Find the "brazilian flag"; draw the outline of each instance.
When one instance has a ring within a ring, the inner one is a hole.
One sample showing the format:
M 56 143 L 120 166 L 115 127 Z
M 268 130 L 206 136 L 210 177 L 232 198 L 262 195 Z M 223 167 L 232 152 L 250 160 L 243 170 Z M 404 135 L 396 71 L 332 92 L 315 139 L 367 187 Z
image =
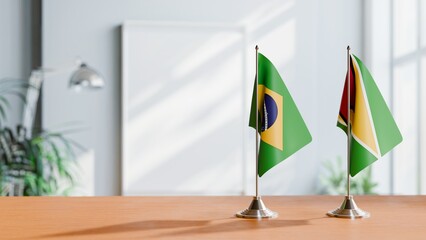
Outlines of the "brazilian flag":
M 312 138 L 309 131 L 290 94 L 274 65 L 263 55 L 258 52 L 258 105 L 256 108 L 256 93 L 254 88 L 251 108 L 249 126 L 256 128 L 256 113 L 259 113 L 258 122 L 258 131 L 260 135 L 260 142 L 258 162 L 258 174 L 261 176 L 273 167 L 306 145 L 311 142 Z

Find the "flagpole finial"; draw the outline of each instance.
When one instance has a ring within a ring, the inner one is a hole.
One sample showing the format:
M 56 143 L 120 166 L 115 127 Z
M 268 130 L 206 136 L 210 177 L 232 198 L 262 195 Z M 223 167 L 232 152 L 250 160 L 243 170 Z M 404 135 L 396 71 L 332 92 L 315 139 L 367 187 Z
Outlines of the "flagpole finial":
M 351 50 L 350 46 L 348 44 L 347 49 L 348 51 Z
M 257 44 L 255 47 L 255 50 L 258 50 L 259 48 Z

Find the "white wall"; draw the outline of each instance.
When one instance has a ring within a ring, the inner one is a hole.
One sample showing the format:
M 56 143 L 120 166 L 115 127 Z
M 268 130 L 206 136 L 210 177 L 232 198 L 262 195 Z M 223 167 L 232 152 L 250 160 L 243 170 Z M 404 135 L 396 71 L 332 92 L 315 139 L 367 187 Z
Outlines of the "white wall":
M 336 127 L 338 111 L 340 104 L 344 81 L 347 69 L 347 52 L 346 48 L 349 44 L 352 52 L 362 59 L 364 59 L 363 28 L 363 1 L 331 1 L 320 1 L 319 6 L 319 11 L 317 33 L 316 58 L 317 62 L 316 83 L 316 93 L 317 111 L 315 121 L 318 130 L 316 139 L 318 151 L 317 159 L 322 161 L 327 160 L 335 160 L 338 156 L 342 158 L 346 165 L 346 134 L 341 130 Z
M 422 66 L 426 61 L 421 59 L 426 59 L 424 50 L 425 46 L 420 44 L 425 40 L 419 25 L 424 26 L 421 17 L 426 15 L 425 1 L 392 1 L 381 0 L 367 2 L 366 8 L 366 32 L 364 36 L 366 40 L 365 49 L 368 54 L 368 66 L 373 73 L 379 87 L 392 112 L 403 137 L 402 143 L 396 146 L 394 150 L 383 157 L 373 168 L 375 180 L 379 183 L 378 192 L 384 194 L 410 195 L 426 193 L 426 183 L 425 178 L 426 168 L 424 163 L 425 151 L 425 140 L 426 134 L 425 129 L 422 125 L 426 115 L 424 108 L 426 102 L 423 94 L 426 90 L 424 79 L 426 75 L 426 65 Z M 422 5 L 417 7 L 417 3 Z
M 343 155 L 345 148 L 345 135 L 335 127 L 346 67 L 346 47 L 349 43 L 356 54 L 362 57 L 362 1 L 339 0 L 261 1 L 263 0 L 237 1 L 197 1 L 193 0 L 175 1 L 170 0 L 152 1 L 124 0 L 82 0 L 64 1 L 44 0 L 43 5 L 43 59 L 45 66 L 58 66 L 69 63 L 78 55 L 101 72 L 106 80 L 106 87 L 100 92 L 84 92 L 78 95 L 67 90 L 67 75 L 58 76 L 45 82 L 43 100 L 43 119 L 45 127 L 50 127 L 74 120 L 78 120 L 89 126 L 89 130 L 76 134 L 74 138 L 88 148 L 94 158 L 93 182 L 96 195 L 114 195 L 120 193 L 120 100 L 121 62 L 120 25 L 126 20 L 176 21 L 229 23 L 245 25 L 248 30 L 250 47 L 247 51 L 250 57 L 254 59 L 253 47 L 257 42 L 261 47 L 262 52 L 273 61 L 281 73 L 311 131 L 314 140 L 311 144 L 283 163 L 273 169 L 261 179 L 261 194 L 313 194 L 316 188 L 321 161 Z M 253 82 L 253 61 L 249 66 L 248 81 Z M 248 152 L 247 156 L 253 156 L 253 152 Z M 254 139 L 251 133 L 250 142 Z M 248 189 L 253 189 L 249 183 Z
M 31 69 L 31 49 L 30 0 L 0 0 L 0 78 L 27 79 L 29 76 Z M 16 98 L 10 98 L 11 103 L 11 108 L 9 111 L 7 125 L 13 127 L 21 121 L 22 109 L 22 103 Z

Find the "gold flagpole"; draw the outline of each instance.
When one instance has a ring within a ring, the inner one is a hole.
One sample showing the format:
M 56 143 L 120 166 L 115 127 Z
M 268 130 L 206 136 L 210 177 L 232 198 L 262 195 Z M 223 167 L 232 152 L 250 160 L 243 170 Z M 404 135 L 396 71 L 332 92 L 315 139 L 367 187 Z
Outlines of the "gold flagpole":
M 259 160 L 259 121 L 258 112 L 256 112 L 256 187 L 256 191 L 250 206 L 246 209 L 237 213 L 236 212 L 236 216 L 240 218 L 254 218 L 258 219 L 267 218 L 274 218 L 278 216 L 278 214 L 268 209 L 263 202 L 259 194 L 259 190 L 258 186 L 259 178 L 258 172 Z M 255 47 L 256 53 L 256 68 L 255 83 L 255 87 L 256 109 L 259 110 L 258 93 L 258 50 L 259 48 L 257 44 Z
M 334 210 L 327 212 L 327 215 L 332 217 L 347 218 L 355 219 L 356 218 L 367 218 L 371 215 L 369 213 L 362 210 L 357 206 L 354 200 L 352 195 L 350 195 L 350 172 L 351 150 L 351 90 L 351 62 L 350 45 L 347 48 L 347 108 L 348 113 L 347 116 L 347 192 L 344 200 L 340 207 Z

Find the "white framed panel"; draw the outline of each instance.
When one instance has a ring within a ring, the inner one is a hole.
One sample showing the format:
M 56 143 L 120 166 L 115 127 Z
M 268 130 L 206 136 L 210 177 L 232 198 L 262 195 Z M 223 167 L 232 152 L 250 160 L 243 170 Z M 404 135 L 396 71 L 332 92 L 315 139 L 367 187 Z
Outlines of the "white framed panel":
M 122 29 L 122 195 L 222 195 L 243 194 L 244 150 L 244 129 L 247 117 L 244 110 L 245 68 L 245 31 L 242 27 L 207 23 L 199 23 L 135 22 L 124 22 Z

